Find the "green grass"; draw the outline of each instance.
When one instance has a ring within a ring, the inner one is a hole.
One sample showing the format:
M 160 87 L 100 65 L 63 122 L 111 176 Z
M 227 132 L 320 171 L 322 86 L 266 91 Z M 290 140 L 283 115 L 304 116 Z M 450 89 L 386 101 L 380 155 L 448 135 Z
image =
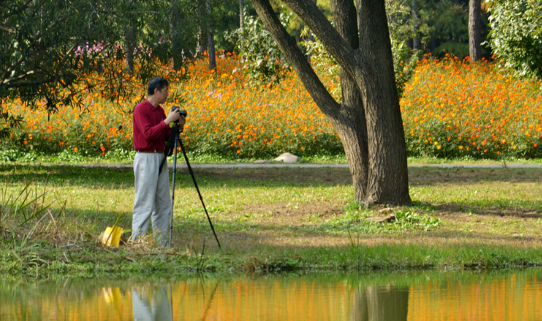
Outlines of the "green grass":
M 465 169 L 413 168 L 409 170 L 411 196 L 414 202 L 411 206 L 387 208 L 383 206 L 369 208 L 352 201 L 354 193 L 348 169 L 269 169 L 195 170 L 197 181 L 223 247 L 222 251 L 217 248 L 197 194 L 186 171 L 179 172 L 176 180 L 175 217 L 172 249 L 161 249 L 148 244 L 122 246 L 118 249 L 101 247 L 96 241 L 99 234 L 119 218 L 119 226 L 130 229 L 134 193 L 132 169 L 128 168 L 97 168 L 54 165 L 45 166 L 1 165 L 0 170 L 0 273 L 21 274 L 33 276 L 57 274 L 86 275 L 105 273 L 181 273 L 201 271 L 363 270 L 370 269 L 467 268 L 523 267 L 542 264 L 542 208 L 541 193 L 542 169 Z M 396 220 L 389 223 L 376 223 L 367 219 L 395 214 Z

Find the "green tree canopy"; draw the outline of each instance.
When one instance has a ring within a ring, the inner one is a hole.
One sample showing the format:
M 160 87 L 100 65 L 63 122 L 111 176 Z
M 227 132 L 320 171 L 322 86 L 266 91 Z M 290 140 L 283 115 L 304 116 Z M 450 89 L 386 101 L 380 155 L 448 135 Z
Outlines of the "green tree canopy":
M 513 68 L 518 76 L 523 76 L 536 77 L 542 80 L 542 1 L 536 0 L 490 0 L 490 22 L 492 30 L 490 33 L 490 43 L 497 58 L 502 61 L 505 67 Z

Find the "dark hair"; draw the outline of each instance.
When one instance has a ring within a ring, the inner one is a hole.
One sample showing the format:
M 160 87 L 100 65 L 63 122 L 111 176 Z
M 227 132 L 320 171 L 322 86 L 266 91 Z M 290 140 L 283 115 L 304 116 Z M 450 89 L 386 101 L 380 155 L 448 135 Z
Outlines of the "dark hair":
M 151 79 L 148 84 L 148 94 L 149 96 L 154 95 L 155 89 L 158 89 L 160 92 L 164 87 L 168 87 L 168 81 L 165 79 L 160 77 L 156 77 L 152 79 Z

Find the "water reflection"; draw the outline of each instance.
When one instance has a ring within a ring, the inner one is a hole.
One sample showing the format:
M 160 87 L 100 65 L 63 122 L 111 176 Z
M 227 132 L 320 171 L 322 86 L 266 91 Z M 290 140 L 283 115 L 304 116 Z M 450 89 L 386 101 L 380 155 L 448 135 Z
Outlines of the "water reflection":
M 356 290 L 354 304 L 350 320 L 355 321 L 406 321 L 408 314 L 408 301 L 409 293 L 407 287 L 385 286 L 386 287 L 369 286 Z
M 210 277 L 171 280 L 151 279 L 101 280 L 25 281 L 0 279 L 0 320 L 136 320 L 140 321 L 163 320 L 329 320 L 374 321 L 463 320 L 490 320 L 501 321 L 524 320 L 542 320 L 542 309 L 537 309 L 537 305 L 542 301 L 542 270 L 528 270 L 492 273 L 454 272 L 416 272 L 351 275 L 293 275 L 246 277 L 242 276 L 214 279 Z
M 145 285 L 135 286 L 132 291 L 133 321 L 172 321 L 172 303 L 169 298 L 168 291 L 166 285 L 159 285 L 152 287 Z

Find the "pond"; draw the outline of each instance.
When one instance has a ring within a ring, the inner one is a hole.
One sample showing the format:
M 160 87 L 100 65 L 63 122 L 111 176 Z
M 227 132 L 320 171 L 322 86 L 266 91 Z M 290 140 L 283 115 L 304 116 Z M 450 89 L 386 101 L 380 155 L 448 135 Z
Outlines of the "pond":
M 199 320 L 348 320 L 357 321 L 448 320 L 542 320 L 542 270 L 537 269 L 484 272 L 466 271 L 371 272 L 356 274 L 291 274 L 269 275 L 204 275 L 173 279 L 163 279 L 151 276 L 120 279 L 101 279 L 23 280 L 4 276 L 0 282 L 0 320 Z

